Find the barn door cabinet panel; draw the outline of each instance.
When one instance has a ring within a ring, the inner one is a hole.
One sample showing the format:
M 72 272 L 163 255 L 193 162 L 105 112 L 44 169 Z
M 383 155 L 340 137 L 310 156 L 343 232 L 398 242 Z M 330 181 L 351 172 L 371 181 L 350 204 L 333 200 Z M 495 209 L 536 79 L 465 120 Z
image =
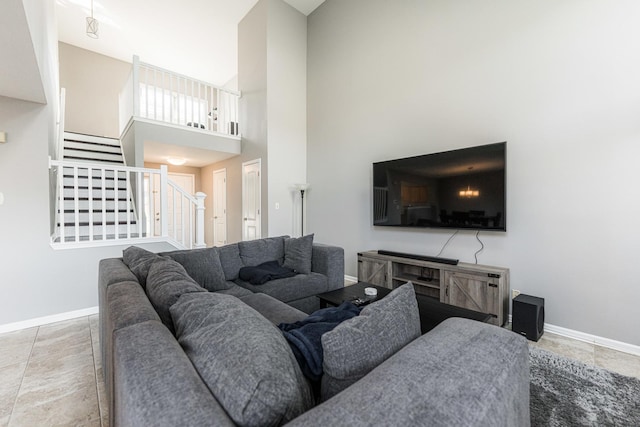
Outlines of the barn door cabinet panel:
M 391 278 L 392 264 L 390 261 L 367 257 L 362 257 L 358 256 L 358 280 L 360 281 L 387 288 L 392 289 Z
M 500 278 L 495 275 L 485 273 L 479 274 L 447 270 L 445 273 L 445 296 L 442 302 L 461 307 L 490 314 L 492 315 L 491 323 L 502 325 L 506 318 L 501 309 L 502 306 L 500 298 Z

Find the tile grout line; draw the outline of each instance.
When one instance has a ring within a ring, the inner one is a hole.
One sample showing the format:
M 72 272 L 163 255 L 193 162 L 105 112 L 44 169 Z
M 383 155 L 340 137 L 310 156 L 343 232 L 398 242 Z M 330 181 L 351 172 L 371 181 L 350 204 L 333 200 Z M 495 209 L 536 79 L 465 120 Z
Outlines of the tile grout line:
M 89 330 L 90 334 L 89 334 L 91 350 L 92 354 L 92 362 L 94 369 L 93 368 L 94 374 L 94 380 L 96 395 L 98 406 L 98 414 L 100 418 L 100 424 L 102 427 L 103 419 L 103 415 L 104 417 L 102 405 L 100 400 L 99 383 L 98 385 L 99 380 L 97 372 L 96 359 L 95 351 L 93 343 L 93 331 L 91 327 L 91 320 L 88 315 L 87 319 L 89 326 Z
M 33 351 L 38 336 L 40 331 L 40 326 L 38 326 L 28 355 L 24 370 L 22 373 L 19 386 L 12 406 L 8 421 L 7 426 L 11 425 L 12 420 L 21 390 L 23 385 L 26 372 L 30 364 Z

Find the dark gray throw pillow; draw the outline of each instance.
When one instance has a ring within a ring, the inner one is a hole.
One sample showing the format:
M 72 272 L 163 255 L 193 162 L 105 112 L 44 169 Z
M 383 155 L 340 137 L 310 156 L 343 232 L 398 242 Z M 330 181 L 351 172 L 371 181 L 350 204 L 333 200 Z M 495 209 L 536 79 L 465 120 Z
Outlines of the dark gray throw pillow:
M 279 330 L 268 320 L 246 304 L 234 297 L 217 293 L 208 293 L 203 295 L 185 294 L 170 309 L 176 329 L 176 337 L 205 383 L 230 416 L 240 426 L 271 426 L 280 425 L 298 416 L 313 406 L 312 394 L 291 350 Z
M 311 274 L 312 260 L 313 240 L 314 234 L 310 234 L 299 238 L 286 238 L 284 242 L 284 261 L 283 266 L 292 269 L 301 274 Z
M 285 236 L 281 236 L 277 237 L 274 237 L 238 242 L 239 253 L 243 264 L 243 266 L 254 266 L 262 264 L 266 262 L 275 260 L 281 264 L 284 256 L 284 244 Z
M 151 265 L 147 279 L 147 286 L 146 291 L 148 297 L 164 324 L 173 332 L 174 327 L 169 309 L 178 299 L 183 293 L 204 292 L 208 292 L 196 283 L 186 272 L 184 268 L 177 262 L 169 258 L 160 257 Z
M 146 282 L 149 270 L 151 266 L 159 257 L 157 254 L 135 246 L 127 247 L 123 252 L 123 261 L 134 274 L 143 288 L 146 286 Z
M 226 281 L 218 250 L 217 248 L 203 248 L 201 249 L 194 249 L 169 252 L 160 254 L 171 258 L 181 264 L 184 268 L 189 276 L 195 280 L 199 285 L 212 292 L 229 289 L 234 284 Z
M 321 400 L 326 400 L 358 381 L 381 363 L 420 335 L 420 318 L 413 285 L 409 282 L 392 291 L 385 297 L 365 307 L 358 316 L 343 322 L 331 331 L 324 334 L 321 339 L 324 354 L 323 365 L 324 374 L 321 385 Z

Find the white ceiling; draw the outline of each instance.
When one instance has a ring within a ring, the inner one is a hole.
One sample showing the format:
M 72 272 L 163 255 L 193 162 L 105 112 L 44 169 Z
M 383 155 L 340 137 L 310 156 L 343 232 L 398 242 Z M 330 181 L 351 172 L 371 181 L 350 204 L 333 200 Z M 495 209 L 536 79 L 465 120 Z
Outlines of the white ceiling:
M 198 167 L 202 167 L 222 161 L 237 155 L 224 152 L 183 146 L 171 144 L 166 144 L 155 141 L 148 140 L 144 142 L 144 161 L 152 163 L 167 164 L 169 158 L 180 158 L 185 160 L 185 166 Z
M 130 62 L 134 54 L 139 56 L 140 60 L 221 86 L 237 75 L 237 25 L 258 0 L 159 0 L 152 2 L 137 0 L 93 0 L 94 16 L 100 23 L 99 38 L 93 39 L 87 36 L 85 31 L 86 17 L 90 15 L 91 0 L 56 0 L 59 40 L 66 43 L 125 61 Z M 325 0 L 284 0 L 307 16 Z

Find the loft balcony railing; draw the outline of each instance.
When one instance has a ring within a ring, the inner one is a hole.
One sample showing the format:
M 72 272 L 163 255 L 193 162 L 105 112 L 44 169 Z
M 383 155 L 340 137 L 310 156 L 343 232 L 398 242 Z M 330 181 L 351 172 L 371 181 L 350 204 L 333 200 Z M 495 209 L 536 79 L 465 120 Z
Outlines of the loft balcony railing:
M 194 128 L 204 131 L 239 137 L 238 108 L 240 92 L 226 89 L 149 64 L 139 61 L 138 57 L 134 55 L 132 69 L 124 88 L 120 94 L 120 132 L 122 133 L 132 118 L 141 118 L 169 124 Z
M 189 194 L 169 179 L 166 165 L 156 169 L 128 167 L 121 165 L 112 166 L 99 163 L 76 162 L 49 159 L 50 174 L 56 195 L 56 210 L 51 243 L 54 248 L 71 248 L 75 247 L 167 241 L 177 247 L 187 249 L 205 247 L 204 236 L 204 193 Z

